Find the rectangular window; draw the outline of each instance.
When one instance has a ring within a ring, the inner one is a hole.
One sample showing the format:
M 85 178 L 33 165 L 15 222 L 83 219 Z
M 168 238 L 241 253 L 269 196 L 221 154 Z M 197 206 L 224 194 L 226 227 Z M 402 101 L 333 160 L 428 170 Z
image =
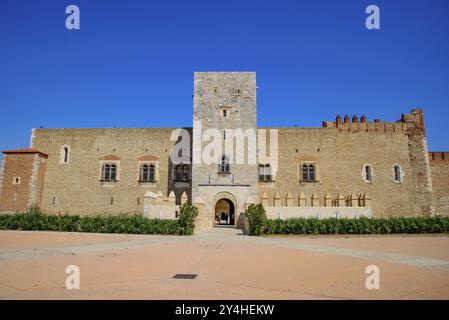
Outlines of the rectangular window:
M 259 165 L 259 181 L 272 181 L 272 179 L 271 166 L 268 164 L 264 165 Z
M 101 180 L 106 181 L 116 181 L 117 179 L 117 165 L 115 164 L 106 163 L 102 165 L 102 175 Z
M 400 168 L 399 166 L 395 166 L 394 169 L 395 181 L 397 182 L 401 182 L 401 175 Z
M 315 174 L 315 166 L 312 164 L 303 164 L 301 167 L 302 181 L 312 182 L 316 181 Z
M 155 166 L 152 164 L 143 164 L 145 165 L 141 165 L 140 174 L 140 179 L 138 179 L 142 182 L 154 182 L 155 178 Z
M 175 181 L 189 181 L 190 179 L 190 166 L 186 164 L 180 164 L 175 166 Z

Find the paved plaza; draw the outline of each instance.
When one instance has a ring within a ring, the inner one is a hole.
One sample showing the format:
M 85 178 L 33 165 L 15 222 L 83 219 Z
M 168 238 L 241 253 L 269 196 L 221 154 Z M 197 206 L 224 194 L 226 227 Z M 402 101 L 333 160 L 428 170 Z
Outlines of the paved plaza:
M 449 299 L 449 237 L 441 235 L 393 236 L 286 236 L 250 237 L 233 228 L 212 228 L 191 237 L 44 232 L 0 231 L 0 299 L 7 299 Z M 66 268 L 70 265 L 78 266 L 80 271 L 80 289 L 68 290 L 66 286 Z M 364 272 L 369 265 L 378 266 L 380 273 L 380 289 L 367 290 L 365 282 L 370 275 Z M 195 274 L 195 279 L 174 279 L 175 274 Z

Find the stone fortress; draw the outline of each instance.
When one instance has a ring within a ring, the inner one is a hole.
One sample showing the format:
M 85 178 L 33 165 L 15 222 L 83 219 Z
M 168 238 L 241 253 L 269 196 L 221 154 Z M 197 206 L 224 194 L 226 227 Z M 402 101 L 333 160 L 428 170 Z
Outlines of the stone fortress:
M 0 174 L 0 212 L 7 213 L 27 210 L 28 206 L 37 205 L 45 212 L 55 214 L 77 214 L 84 215 L 128 213 L 145 215 L 149 217 L 175 219 L 183 202 L 190 201 L 199 208 L 198 226 L 206 227 L 216 224 L 242 225 L 245 208 L 252 203 L 263 203 L 270 218 L 307 217 L 331 217 L 449 215 L 449 152 L 428 152 L 422 109 L 414 109 L 394 122 L 368 121 L 366 117 L 336 117 L 335 121 L 325 121 L 320 128 L 265 128 L 257 127 L 256 76 L 255 72 L 196 72 L 194 76 L 193 111 L 193 126 L 180 129 L 172 128 L 47 129 L 33 129 L 29 148 L 3 151 L 4 157 Z M 235 129 L 254 134 L 257 144 L 250 143 L 249 134 L 244 145 L 245 154 L 258 154 L 254 162 L 237 163 L 236 144 L 218 156 L 215 163 L 205 163 L 202 158 L 203 151 L 208 148 L 209 128 L 219 132 L 220 145 L 224 146 L 235 138 L 231 133 Z M 180 141 L 189 141 L 188 150 L 175 148 Z M 269 157 L 259 157 L 261 145 Z M 272 155 L 275 146 L 276 158 Z

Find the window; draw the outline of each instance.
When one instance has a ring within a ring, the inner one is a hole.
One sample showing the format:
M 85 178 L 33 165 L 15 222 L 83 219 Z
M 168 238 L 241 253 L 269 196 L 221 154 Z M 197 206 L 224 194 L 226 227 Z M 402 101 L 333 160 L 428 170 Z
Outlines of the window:
M 312 164 L 303 164 L 302 167 L 302 181 L 309 181 L 311 182 L 316 181 L 315 178 L 315 166 Z
M 107 163 L 102 165 L 102 180 L 105 181 L 116 181 L 117 175 L 117 166 L 118 165 L 114 164 Z
M 153 182 L 155 179 L 155 168 L 153 164 L 143 164 L 142 166 L 141 164 L 140 177 L 140 181 L 143 182 Z
M 190 166 L 186 164 L 180 164 L 175 166 L 175 181 L 189 181 L 190 179 Z
M 21 177 L 14 177 L 13 180 L 13 184 L 17 184 L 16 185 L 21 183 Z
M 263 165 L 259 165 L 259 181 L 272 181 L 271 167 L 270 164 L 267 164 Z
M 229 161 L 227 157 L 228 156 L 222 155 L 220 159 L 219 169 L 219 173 L 230 173 L 230 168 Z
M 365 165 L 364 176 L 365 174 L 365 181 L 368 182 L 372 182 L 373 178 L 372 180 L 372 169 L 370 165 Z
M 394 168 L 394 181 L 397 182 L 402 182 L 401 169 L 399 165 L 395 165 Z
M 60 163 L 68 163 L 69 161 L 69 156 L 70 150 L 68 146 L 66 145 L 65 145 L 61 148 L 60 155 Z
M 223 117 L 227 117 L 227 110 L 223 110 Z

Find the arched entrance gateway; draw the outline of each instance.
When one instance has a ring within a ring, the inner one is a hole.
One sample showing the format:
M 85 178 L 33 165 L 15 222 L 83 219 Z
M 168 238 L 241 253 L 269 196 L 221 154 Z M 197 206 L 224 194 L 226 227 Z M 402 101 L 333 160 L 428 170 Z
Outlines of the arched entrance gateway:
M 235 225 L 235 207 L 234 202 L 227 198 L 221 198 L 216 202 L 215 207 L 215 217 L 214 221 L 215 225 Z

